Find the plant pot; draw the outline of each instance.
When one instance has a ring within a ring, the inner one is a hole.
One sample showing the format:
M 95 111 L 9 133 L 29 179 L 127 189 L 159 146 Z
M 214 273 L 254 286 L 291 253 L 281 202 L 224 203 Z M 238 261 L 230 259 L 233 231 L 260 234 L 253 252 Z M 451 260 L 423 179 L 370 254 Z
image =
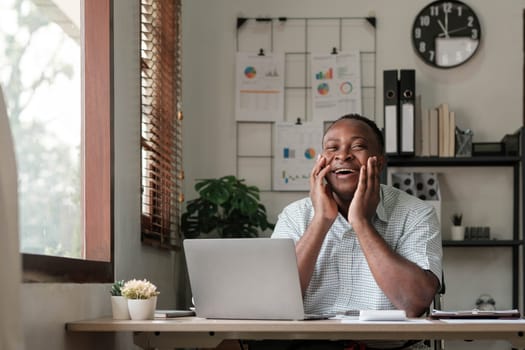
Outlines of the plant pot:
M 128 309 L 128 299 L 123 296 L 111 296 L 111 301 L 112 313 L 113 319 L 125 320 L 129 320 L 130 318 L 129 312 Z
M 451 239 L 456 241 L 463 240 L 464 240 L 465 234 L 465 227 L 463 226 L 452 226 L 451 229 Z
M 154 319 L 154 316 L 157 302 L 157 298 L 156 296 L 149 299 L 127 299 L 128 305 L 129 313 L 132 320 L 150 320 Z

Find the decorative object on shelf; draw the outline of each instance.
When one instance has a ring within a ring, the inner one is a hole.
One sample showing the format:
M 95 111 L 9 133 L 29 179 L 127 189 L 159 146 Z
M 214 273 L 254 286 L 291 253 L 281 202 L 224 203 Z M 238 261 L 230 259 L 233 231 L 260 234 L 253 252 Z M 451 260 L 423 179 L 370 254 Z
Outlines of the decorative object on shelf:
M 411 33 L 413 46 L 418 56 L 426 63 L 437 68 L 451 68 L 459 66 L 471 59 L 478 50 L 481 39 L 481 28 L 479 19 L 473 9 L 464 3 L 459 1 L 450 0 L 446 1 L 435 1 L 425 6 L 418 14 L 414 20 Z
M 474 240 L 489 240 L 490 238 L 490 227 L 486 226 L 480 227 L 469 227 L 471 226 L 465 228 L 465 239 Z
M 188 201 L 186 211 L 181 218 L 181 229 L 185 238 L 194 238 L 211 233 L 216 236 L 224 238 L 258 237 L 259 230 L 273 229 L 274 225 L 268 221 L 265 206 L 260 203 L 259 191 L 258 187 L 245 185 L 244 180 L 231 175 L 215 179 L 206 179 L 198 181 L 195 185 L 195 190 L 200 194 L 199 198 Z
M 496 310 L 495 305 L 496 304 L 494 299 L 490 295 L 486 294 L 481 294 L 476 301 L 475 305 L 477 310 L 486 311 L 492 311 Z
M 476 142 L 472 144 L 472 156 L 505 156 L 505 151 L 504 144 L 501 142 Z
M 159 293 L 156 286 L 152 283 L 145 279 L 141 280 L 133 279 L 125 282 L 121 290 L 122 295 L 127 298 L 127 300 L 130 318 L 133 320 L 140 320 L 153 319 L 154 317 L 157 301 L 157 297 Z
M 471 129 L 462 130 L 456 126 L 455 131 L 455 153 L 456 157 L 472 157 L 472 145 L 473 133 Z
M 439 187 L 438 174 L 436 173 L 421 173 L 417 172 L 411 173 L 400 172 L 391 174 L 391 182 L 392 186 L 424 200 L 428 203 L 433 205 L 436 210 L 438 218 L 441 223 L 441 196 Z
M 127 298 L 121 295 L 121 291 L 124 284 L 124 280 L 120 280 L 113 283 L 110 291 L 111 297 L 112 316 L 114 320 L 115 319 L 125 320 L 130 318 L 128 307 Z
M 457 241 L 466 239 L 465 238 L 465 228 L 462 224 L 462 218 L 463 218 L 461 213 L 456 213 L 452 215 L 452 221 L 453 225 L 451 228 L 451 239 Z
M 512 134 L 507 134 L 502 138 L 501 142 L 504 146 L 505 151 L 505 155 L 510 156 L 519 156 L 519 155 L 521 128 L 514 133 Z

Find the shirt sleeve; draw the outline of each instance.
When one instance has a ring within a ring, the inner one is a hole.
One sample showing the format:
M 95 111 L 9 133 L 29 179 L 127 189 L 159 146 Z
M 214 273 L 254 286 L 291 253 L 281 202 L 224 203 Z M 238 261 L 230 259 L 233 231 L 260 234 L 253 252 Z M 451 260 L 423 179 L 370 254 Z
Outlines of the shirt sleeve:
M 297 242 L 302 236 L 305 231 L 308 224 L 308 218 L 309 216 L 308 203 L 304 200 L 293 203 L 284 208 L 284 210 L 279 214 L 278 219 L 273 232 L 270 238 L 290 238 Z
M 434 207 L 426 203 L 411 212 L 407 218 L 405 229 L 398 243 L 397 249 L 398 253 L 426 270 L 430 270 L 441 282 L 442 270 L 442 245 L 440 224 Z

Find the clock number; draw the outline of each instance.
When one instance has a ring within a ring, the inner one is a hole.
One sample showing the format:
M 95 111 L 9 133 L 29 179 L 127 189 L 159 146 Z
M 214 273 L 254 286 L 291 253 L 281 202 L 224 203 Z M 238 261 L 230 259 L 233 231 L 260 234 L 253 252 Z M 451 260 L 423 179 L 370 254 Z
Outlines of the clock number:
M 471 34 L 472 32 L 471 37 L 473 40 L 477 40 L 478 38 L 478 30 L 475 28 L 473 28 Z
M 439 6 L 431 6 L 430 9 L 430 15 L 433 16 L 439 16 Z
M 474 20 L 473 16 L 468 16 L 467 21 L 467 25 L 468 27 L 472 27 L 474 22 Z
M 434 50 L 429 50 L 429 59 L 430 61 L 434 61 L 435 54 Z
M 443 11 L 446 13 L 451 13 L 452 11 L 452 7 L 453 9 L 452 3 L 448 2 L 447 3 L 443 3 Z
M 422 41 L 419 44 L 419 50 L 422 54 L 423 53 L 426 51 L 426 43 Z
M 428 16 L 420 16 L 420 26 L 429 26 L 430 24 L 430 17 Z
M 416 27 L 414 31 L 414 36 L 416 39 L 420 39 L 421 37 L 421 29 L 420 27 Z
M 457 12 L 459 17 L 463 16 L 462 15 L 463 9 L 463 7 L 458 5 L 457 8 Z

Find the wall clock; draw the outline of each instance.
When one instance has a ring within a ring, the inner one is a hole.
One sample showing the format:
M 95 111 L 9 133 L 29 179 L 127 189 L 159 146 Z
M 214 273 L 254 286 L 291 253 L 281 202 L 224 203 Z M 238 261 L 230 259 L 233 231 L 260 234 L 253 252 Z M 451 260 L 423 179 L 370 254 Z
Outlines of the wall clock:
M 445 1 L 441 0 L 432 2 L 423 8 L 416 17 L 413 24 L 411 33 L 413 46 L 418 56 L 426 63 L 438 68 L 449 68 L 456 67 L 466 62 L 473 57 L 479 48 L 481 37 L 481 31 L 480 22 L 476 14 L 469 6 L 462 2 L 458 1 Z

